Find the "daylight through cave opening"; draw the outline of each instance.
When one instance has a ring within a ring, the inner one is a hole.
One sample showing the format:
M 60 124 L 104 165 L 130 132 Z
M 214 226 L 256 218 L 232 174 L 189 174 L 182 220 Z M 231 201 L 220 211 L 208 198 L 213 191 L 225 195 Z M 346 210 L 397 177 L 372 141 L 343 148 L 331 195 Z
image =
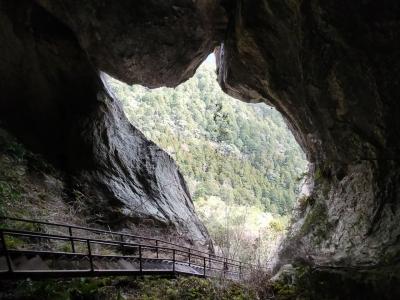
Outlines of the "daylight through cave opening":
M 167 151 L 177 163 L 186 181 L 198 214 L 210 233 L 217 253 L 233 259 L 263 264 L 270 259 L 285 232 L 290 217 L 306 175 L 307 162 L 304 154 L 278 111 L 264 103 L 252 104 L 236 100 L 223 92 L 217 82 L 215 58 L 212 53 L 203 63 L 192 78 L 174 88 L 165 88 L 149 89 L 140 85 L 128 85 L 106 75 L 105 82 L 114 97 L 120 100 L 126 115 L 132 124 L 163 149 Z
M 400 164 L 399 159 L 400 106 L 399 63 L 399 2 L 392 0 L 383 3 L 371 1 L 85 1 L 85 6 L 76 1 L 2 1 L 0 12 L 1 59 L 0 138 L 0 184 L 7 187 L 0 189 L 0 210 L 7 214 L 56 221 L 61 217 L 76 224 L 102 226 L 165 239 L 178 240 L 186 245 L 208 250 L 210 236 L 195 211 L 185 181 L 172 158 L 129 123 L 119 103 L 110 97 L 99 77 L 99 72 L 103 71 L 128 84 L 142 84 L 149 87 L 175 86 L 191 77 L 208 54 L 216 48 L 218 83 L 227 94 L 244 101 L 265 101 L 281 112 L 308 158 L 312 177 L 309 196 L 303 199 L 301 211 L 294 218 L 288 234 L 276 258 L 275 272 L 283 265 L 293 265 L 291 278 L 302 278 L 308 267 L 325 273 L 304 290 L 311 291 L 330 286 L 336 295 L 339 291 L 335 285 L 362 287 L 362 292 L 380 299 L 384 293 L 387 299 L 399 298 L 399 283 Z M 216 183 L 230 192 L 232 173 L 222 167 L 208 168 L 201 164 L 202 160 L 210 163 L 210 156 L 193 159 L 206 178 L 216 178 L 201 190 L 197 180 L 189 180 L 189 187 L 205 199 L 218 196 L 211 194 Z M 244 188 L 230 201 L 240 206 L 249 193 L 264 195 L 262 191 L 250 187 L 272 182 L 263 174 L 262 184 L 257 181 L 258 176 L 238 176 L 236 186 Z M 174 142 L 179 146 L 171 154 L 183 161 L 188 154 L 187 131 L 179 129 L 184 126 L 172 120 L 170 126 L 182 136 Z M 231 135 L 224 128 L 224 107 L 210 106 L 212 113 L 208 123 L 222 127 L 223 137 Z M 217 134 L 210 143 L 213 156 L 231 153 L 231 147 L 220 147 Z M 161 96 L 156 101 L 144 96 L 155 112 L 166 99 Z M 250 172 L 240 159 L 237 173 Z M 249 132 L 257 133 L 250 119 L 245 122 Z M 251 137 L 242 145 L 233 143 L 238 149 L 252 145 Z M 71 218 L 70 212 L 78 203 L 81 209 Z M 168 131 L 164 130 L 152 140 L 165 138 Z M 191 118 L 194 105 L 182 113 Z M 256 205 L 273 210 L 270 202 Z M 205 121 L 205 117 L 193 115 L 195 122 Z M 208 150 L 197 143 L 193 143 L 195 150 Z M 152 114 L 146 127 L 159 117 Z M 226 227 L 217 225 L 216 229 L 223 233 Z M 197 100 L 191 93 L 187 101 Z M 34 158 L 42 156 L 40 163 Z M 389 281 L 386 274 L 393 274 Z

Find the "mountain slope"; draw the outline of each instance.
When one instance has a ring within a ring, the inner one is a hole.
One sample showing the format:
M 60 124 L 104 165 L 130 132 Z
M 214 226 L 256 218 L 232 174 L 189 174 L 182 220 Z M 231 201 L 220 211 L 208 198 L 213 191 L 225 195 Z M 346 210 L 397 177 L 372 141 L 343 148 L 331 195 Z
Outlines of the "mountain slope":
M 304 172 L 306 164 L 304 155 L 278 112 L 263 104 L 247 104 L 236 100 L 223 93 L 217 83 L 213 63 L 205 63 L 199 68 L 194 77 L 174 89 L 168 88 L 160 88 L 152 90 L 137 85 L 129 86 L 108 77 L 107 81 L 115 96 L 123 103 L 124 109 L 130 121 L 148 137 L 170 153 L 177 162 L 187 181 L 195 202 L 200 199 L 215 196 L 219 197 L 224 201 L 232 204 L 256 206 L 265 211 L 286 214 L 293 205 L 298 187 L 298 178 Z

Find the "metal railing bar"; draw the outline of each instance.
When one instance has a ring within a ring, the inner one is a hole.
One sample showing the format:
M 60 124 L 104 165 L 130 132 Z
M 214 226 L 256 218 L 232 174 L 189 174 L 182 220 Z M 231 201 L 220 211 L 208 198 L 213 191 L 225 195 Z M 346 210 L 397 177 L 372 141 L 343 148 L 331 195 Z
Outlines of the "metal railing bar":
M 103 233 L 109 235 L 121 235 L 137 239 L 140 239 L 152 241 L 156 241 L 167 244 L 183 248 L 191 249 L 191 248 L 183 246 L 170 242 L 148 237 L 140 236 L 124 233 L 111 231 L 80 226 L 60 223 L 55 223 L 43 221 L 38 221 L 34 220 L 24 219 L 9 217 L 0 216 L 0 219 L 5 219 L 15 221 L 33 223 L 46 225 L 53 226 L 68 228 L 70 227 L 76 229 L 82 230 L 99 233 Z M 209 253 L 194 249 L 192 250 L 207 254 Z
M 87 254 L 86 253 L 78 252 L 73 253 L 73 252 L 52 251 L 34 250 L 22 250 L 14 249 L 10 249 L 7 251 L 11 254 L 48 254 L 59 255 L 80 256 L 87 256 Z
M 49 255 L 68 256 L 74 257 L 75 256 L 85 257 L 89 257 L 89 253 L 82 253 L 60 252 L 42 251 L 40 250 L 9 250 L 8 252 L 12 254 L 45 254 Z M 139 259 L 139 257 L 137 256 L 119 255 L 111 255 L 95 254 L 91 253 L 92 258 L 120 258 L 135 259 Z M 149 258 L 142 257 L 142 260 L 149 261 L 155 260 L 164 261 L 168 261 L 172 262 L 172 260 L 171 259 Z M 187 262 L 175 259 L 176 264 L 177 263 L 181 263 L 187 266 Z M 192 267 L 197 267 L 202 269 L 203 267 L 200 265 L 195 264 L 197 265 L 192 264 Z
M 116 270 L 110 269 L 97 269 L 92 272 L 88 269 L 78 269 L 76 270 L 15 270 L 12 274 L 26 274 L 30 276 L 35 274 L 43 276 L 45 274 L 62 274 L 64 275 L 70 273 L 75 273 L 80 275 L 78 276 L 86 275 L 95 276 L 113 274 L 119 274 L 117 273 L 126 274 L 140 274 L 139 270 L 129 270 L 120 269 Z M 144 268 L 143 273 L 146 274 L 174 274 L 171 270 L 159 270 L 151 269 L 145 270 Z M 182 271 L 175 270 L 175 274 L 184 274 L 202 277 L 202 274 L 186 272 Z M 218 277 L 211 275 L 207 277 Z M 0 272 L 2 274 L 7 272 Z
M 139 244 L 125 243 L 117 241 L 108 241 L 93 239 L 88 239 L 72 236 L 73 237 L 68 236 L 56 235 L 51 234 L 35 233 L 28 232 L 16 230 L 11 230 L 7 229 L 2 231 L 7 235 L 17 235 L 29 237 L 50 239 L 61 240 L 66 241 L 71 239 L 75 241 L 83 242 L 87 242 L 89 240 L 91 244 L 97 244 L 115 246 L 124 245 L 125 248 L 137 248 L 141 247 L 143 249 L 155 249 L 156 246 L 143 245 Z M 186 252 L 172 248 L 158 246 L 157 249 L 165 251 L 169 253 L 171 252 L 187 254 Z M 218 263 L 222 263 L 223 261 L 216 260 L 211 258 L 211 260 Z M 193 254 L 191 255 L 202 259 L 203 257 L 199 255 Z M 127 257 L 136 257 L 134 256 L 124 256 Z M 186 263 L 188 261 L 181 261 Z M 67 251 L 63 253 L 68 253 Z M 236 266 L 232 264 L 231 266 Z
M 104 230 L 100 229 L 96 229 L 82 226 L 78 226 L 74 225 L 59 223 L 32 220 L 19 218 L 0 216 L 0 219 L 3 219 L 15 221 L 24 222 L 54 226 L 67 228 L 71 228 L 93 232 L 98 233 L 102 233 L 113 236 L 116 235 L 120 236 L 122 235 L 128 237 L 150 241 L 154 241 L 157 243 L 164 243 L 173 246 L 203 254 L 214 257 L 218 258 L 225 259 L 224 257 L 214 255 L 210 255 L 210 253 L 184 246 L 179 245 L 174 243 L 153 238 L 146 237 L 129 234 L 118 232 Z M 240 261 L 232 259 L 227 259 L 230 261 L 240 263 Z
M 39 238 L 44 238 L 58 240 L 69 241 L 70 239 L 71 238 L 75 240 L 83 241 L 83 242 L 87 240 L 83 238 L 82 238 L 57 235 L 42 233 L 36 233 L 28 231 L 16 230 L 4 229 L 0 229 L 5 235 L 22 236 L 29 237 L 34 238 L 32 237 Z
M 15 235 L 35 238 L 39 238 L 55 240 L 59 240 L 68 241 L 72 239 L 79 242 L 85 242 L 89 240 L 94 244 L 101 244 L 119 246 L 123 244 L 125 246 L 135 246 L 137 247 L 142 244 L 136 244 L 124 242 L 109 240 L 104 240 L 88 238 L 84 238 L 75 236 L 60 235 L 43 233 L 37 233 L 28 231 L 8 229 L 0 229 L 5 235 Z M 150 248 L 153 246 L 145 246 Z M 170 249 L 169 247 L 164 249 Z
M 38 255 L 42 254 L 51 255 L 65 256 L 69 256 L 73 257 L 76 256 L 84 257 L 88 257 L 88 253 L 82 253 L 62 252 L 56 252 L 37 250 L 16 250 L 12 249 L 7 251 L 11 254 L 38 254 Z M 126 255 L 114 255 L 94 254 L 92 252 L 91 256 L 94 258 L 121 258 L 134 259 L 138 259 L 138 256 Z M 153 258 L 145 258 L 150 260 Z
M 228 273 L 227 267 L 231 269 L 239 268 L 239 274 L 244 275 L 243 269 L 261 268 L 259 266 L 250 264 L 244 264 L 239 261 L 224 258 L 219 256 L 211 255 L 205 252 L 187 247 L 177 245 L 172 243 L 151 238 L 145 238 L 137 236 L 109 231 L 94 229 L 71 225 L 21 219 L 2 217 L 0 215 L 0 219 L 9 219 L 17 221 L 28 222 L 56 226 L 61 226 L 67 228 L 69 235 L 61 235 L 10 229 L 0 229 L 5 244 L 4 235 L 16 235 L 34 238 L 40 238 L 54 240 L 70 241 L 71 245 L 72 253 L 64 252 L 66 254 L 75 254 L 75 249 L 74 240 L 81 243 L 86 242 L 88 249 L 91 253 L 90 244 L 96 244 L 114 246 L 121 246 L 125 248 L 130 248 L 149 249 L 157 252 L 157 259 L 159 256 L 159 251 L 169 253 L 172 251 L 174 257 L 172 262 L 181 262 L 187 265 L 188 261 L 183 261 L 176 259 L 175 255 L 179 253 L 189 257 L 189 265 L 204 268 L 196 263 L 196 259 L 205 261 L 206 258 L 209 262 L 209 270 L 223 271 L 224 269 Z M 117 234 L 121 237 L 121 241 L 84 238 L 72 235 L 72 228 L 74 228 L 96 232 L 106 233 L 108 235 L 113 234 Z M 123 236 L 138 238 L 145 240 L 149 240 L 156 241 L 156 245 L 146 245 L 138 243 L 133 243 L 124 241 Z M 159 246 L 159 243 L 176 246 L 182 249 Z M 222 265 L 221 269 L 212 267 L 212 263 Z M 101 255 L 90 253 L 89 256 L 98 257 L 108 257 Z M 136 256 L 129 256 L 124 255 L 120 256 L 113 256 L 115 257 L 136 258 Z M 198 253 L 206 254 L 206 256 L 196 254 Z M 231 263 L 233 262 L 238 262 L 239 264 Z M 198 252 L 193 254 L 192 251 Z M 145 258 L 149 260 L 153 258 Z

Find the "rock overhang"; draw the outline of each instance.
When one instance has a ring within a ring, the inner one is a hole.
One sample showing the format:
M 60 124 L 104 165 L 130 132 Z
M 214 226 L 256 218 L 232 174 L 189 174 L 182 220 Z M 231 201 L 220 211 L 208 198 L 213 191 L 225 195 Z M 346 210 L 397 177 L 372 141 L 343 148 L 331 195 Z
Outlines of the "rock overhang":
M 131 188 L 138 195 L 162 199 L 155 207 L 167 199 L 154 187 L 155 173 L 145 162 L 156 163 L 147 143 L 142 141 L 141 135 L 129 126 L 114 102 L 103 101 L 99 106 L 97 94 L 107 97 L 98 80 L 97 70 L 102 70 L 128 83 L 139 83 L 153 88 L 161 85 L 174 86 L 190 77 L 201 62 L 216 47 L 219 82 L 224 91 L 241 100 L 264 101 L 276 107 L 283 115 L 312 164 L 312 175 L 315 181 L 308 210 L 299 222 L 309 224 L 312 220 L 316 226 L 297 226 L 281 251 L 281 261 L 299 259 L 331 266 L 347 265 L 350 260 L 356 265 L 379 264 L 398 253 L 397 234 L 400 170 L 397 154 L 400 149 L 400 106 L 397 100 L 400 94 L 399 74 L 400 52 L 396 42 L 400 37 L 400 26 L 396 16 L 400 9 L 396 1 L 385 1 L 385 5 L 378 5 L 372 1 L 334 2 L 304 1 L 196 1 L 88 1 L 83 4 L 77 2 L 36 0 L 36 2 L 71 33 L 66 40 L 74 40 L 74 54 L 69 57 L 62 54 L 66 41 L 55 42 L 55 37 L 33 40 L 42 47 L 35 59 L 44 66 L 51 61 L 42 57 L 54 47 L 59 59 L 50 62 L 55 65 L 66 58 L 71 66 L 71 57 L 78 57 L 81 62 L 68 71 L 61 63 L 56 71 L 67 73 L 82 69 L 81 74 L 88 74 L 76 81 L 68 80 L 77 92 L 86 90 L 75 82 L 91 82 L 92 89 L 78 98 L 82 103 L 91 99 L 87 110 L 74 111 L 68 116 L 62 115 L 65 123 L 48 123 L 63 128 L 64 135 L 70 138 L 65 146 L 84 145 L 85 152 L 74 153 L 74 157 L 90 157 L 91 163 L 71 160 L 83 170 L 84 178 L 90 178 L 86 170 L 100 168 L 104 174 L 101 184 L 127 169 L 149 174 L 144 178 L 140 174 Z M 132 165 L 129 158 L 120 158 L 118 145 L 109 145 L 109 137 L 126 134 L 138 136 L 132 156 L 147 158 Z M 101 199 L 118 198 L 109 183 L 102 187 Z M 71 138 L 70 121 L 74 120 L 79 139 Z M 89 140 L 80 132 L 96 132 L 94 140 Z M 107 163 L 110 150 L 114 151 L 112 168 Z M 21 38 L 22 43 L 32 39 L 27 30 Z M 93 148 L 105 148 L 104 156 L 92 152 Z M 87 115 L 97 118 L 97 128 L 87 119 Z M 54 97 L 47 101 L 67 102 L 67 98 Z M 2 64 L 4 74 L 13 67 Z M 51 81 L 53 88 L 55 83 L 62 85 L 60 78 Z M 37 53 L 37 49 L 25 47 L 25 51 Z M 10 77 L 10 87 L 12 80 L 21 81 L 20 76 Z M 178 196 L 187 204 L 190 196 Z M 37 119 L 32 119 L 32 124 L 42 127 Z M 42 77 L 47 78 L 46 69 L 41 68 Z M 70 110 L 62 104 L 57 110 Z M 8 94 L 17 93 L 11 87 Z M 38 131 L 32 131 L 32 136 L 38 136 Z M 115 131 L 125 127 L 122 134 Z M 44 111 L 41 117 L 50 118 Z M 30 87 L 36 94 L 38 87 Z M 175 193 L 185 193 L 183 188 Z M 71 157 L 69 152 L 60 154 Z M 14 114 L 20 113 L 14 106 Z

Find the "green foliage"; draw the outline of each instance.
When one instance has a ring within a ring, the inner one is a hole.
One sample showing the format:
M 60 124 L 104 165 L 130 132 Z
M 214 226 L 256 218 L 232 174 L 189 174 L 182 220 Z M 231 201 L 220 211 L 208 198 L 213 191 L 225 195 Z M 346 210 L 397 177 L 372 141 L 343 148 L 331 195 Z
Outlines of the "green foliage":
M 24 240 L 20 238 L 12 236 L 5 236 L 5 242 L 7 246 L 8 249 L 17 249 L 22 248 L 20 247 L 24 245 Z
M 124 299 L 147 300 L 179 300 L 183 299 L 188 300 L 246 300 L 256 299 L 255 293 L 243 284 L 235 283 L 227 281 L 222 282 L 215 280 L 205 279 L 193 277 L 180 277 L 176 279 L 159 278 L 154 276 L 150 277 L 139 278 L 119 277 L 115 278 L 80 278 L 69 280 L 47 280 L 37 281 L 25 280 L 19 282 L 13 293 L 13 299 L 41 299 L 45 300 L 60 299 L 64 300 L 83 299 L 97 299 L 120 300 Z
M 319 180 L 322 178 L 323 178 L 323 174 L 321 169 L 319 168 L 318 167 L 315 171 L 314 176 L 314 180 L 318 181 Z
M 139 295 L 134 299 L 141 300 L 178 300 L 182 299 L 189 300 L 195 300 L 199 299 L 206 300 L 235 300 L 256 299 L 254 292 L 245 286 L 244 285 L 227 281 L 221 282 L 214 280 L 191 277 L 181 277 L 175 280 L 156 278 L 146 278 L 143 280 L 137 281 L 138 285 Z
M 16 292 L 16 297 L 20 297 L 26 299 L 41 299 L 45 300 L 49 299 L 56 299 L 65 300 L 69 299 L 69 292 L 67 289 L 61 288 L 61 286 L 56 280 L 36 281 L 27 280 L 19 283 Z
M 304 177 L 306 165 L 305 156 L 289 131 L 281 115 L 274 109 L 263 104 L 247 104 L 227 96 L 219 87 L 213 67 L 204 63 L 192 78 L 174 89 L 168 88 L 160 88 L 152 90 L 137 85 L 129 86 L 109 78 L 108 83 L 115 96 L 122 102 L 126 114 L 130 121 L 148 137 L 169 153 L 178 164 L 186 180 L 201 219 L 207 227 L 219 253 L 228 257 L 256 263 L 263 262 L 271 251 L 275 241 L 284 231 L 287 222 L 275 215 L 286 215 L 290 213 L 298 192 L 299 181 Z M 262 224 L 251 224 L 250 220 L 263 220 Z M 275 219 L 269 226 L 267 221 L 272 218 L 272 213 Z
M 305 218 L 304 222 L 299 232 L 299 236 L 303 236 L 311 232 L 312 232 L 316 242 L 319 243 L 326 239 L 329 233 L 332 228 L 332 226 L 329 222 L 326 205 L 323 203 L 315 203 L 312 208 L 308 213 Z
M 279 300 L 310 299 L 315 299 L 309 297 L 308 291 L 308 277 L 311 270 L 308 266 L 302 265 L 298 265 L 280 274 L 277 280 L 270 282 L 272 290 L 274 291 L 275 299 Z
M 38 281 L 26 280 L 19 282 L 14 295 L 16 299 L 38 299 L 49 300 L 58 299 L 62 300 L 83 299 L 103 299 L 118 300 L 122 299 L 121 292 L 117 287 L 112 286 L 112 279 L 108 278 L 76 278 L 78 279 L 66 280 L 42 280 Z M 107 289 L 108 285 L 112 289 Z
M 12 206 L 20 200 L 21 196 L 21 190 L 18 176 L 15 172 L 15 167 L 10 163 L 2 161 L 0 155 L 0 215 L 4 216 L 7 212 L 6 206 Z
M 33 214 L 33 211 L 40 208 L 47 196 L 46 192 L 42 190 L 40 191 L 38 182 L 34 182 L 30 179 L 45 172 L 54 173 L 54 168 L 49 164 L 39 155 L 34 154 L 28 150 L 21 144 L 10 134 L 6 131 L 0 128 L 0 215 L 28 218 Z M 37 228 L 24 228 L 24 226 L 34 226 L 26 223 L 12 224 L 15 228 L 23 230 L 40 230 Z M 6 224 L 0 220 L 0 226 L 5 226 Z
M 281 219 L 273 219 L 269 224 L 270 228 L 274 231 L 277 232 L 281 232 L 285 230 L 287 224 Z
M 296 299 L 297 293 L 296 289 L 294 286 L 278 281 L 272 284 L 272 287 L 276 296 L 276 299 L 283 300 L 285 300 Z
M 18 160 L 21 161 L 23 160 L 26 154 L 26 152 L 25 148 L 22 144 L 15 142 L 11 142 L 6 145 L 6 153 L 10 154 L 11 155 Z
M 145 134 L 173 156 L 188 183 L 195 202 L 202 197 L 216 196 L 228 203 L 256 206 L 266 211 L 282 214 L 290 213 L 298 191 L 298 178 L 304 172 L 306 164 L 305 157 L 286 125 L 280 113 L 264 104 L 247 104 L 225 95 L 216 82 L 216 75 L 212 66 L 204 64 L 198 70 L 194 77 L 176 88 L 162 88 L 150 90 L 138 85 L 128 86 L 109 77 L 108 83 L 116 97 L 120 99 L 130 121 Z
M 11 182 L 0 180 L 0 215 L 5 215 L 6 213 L 5 209 L 6 201 L 14 202 L 18 200 L 19 199 L 21 194 L 18 188 L 16 188 L 14 184 Z
M 26 151 L 22 145 L 18 143 L 6 132 L 0 128 L 0 215 L 6 215 L 6 206 L 12 206 L 20 200 L 21 196 L 20 177 L 18 163 L 22 161 L 26 155 Z
M 312 205 L 314 202 L 312 198 L 308 196 L 303 196 L 299 198 L 298 199 L 298 208 L 303 214 L 306 210 L 308 205 Z

